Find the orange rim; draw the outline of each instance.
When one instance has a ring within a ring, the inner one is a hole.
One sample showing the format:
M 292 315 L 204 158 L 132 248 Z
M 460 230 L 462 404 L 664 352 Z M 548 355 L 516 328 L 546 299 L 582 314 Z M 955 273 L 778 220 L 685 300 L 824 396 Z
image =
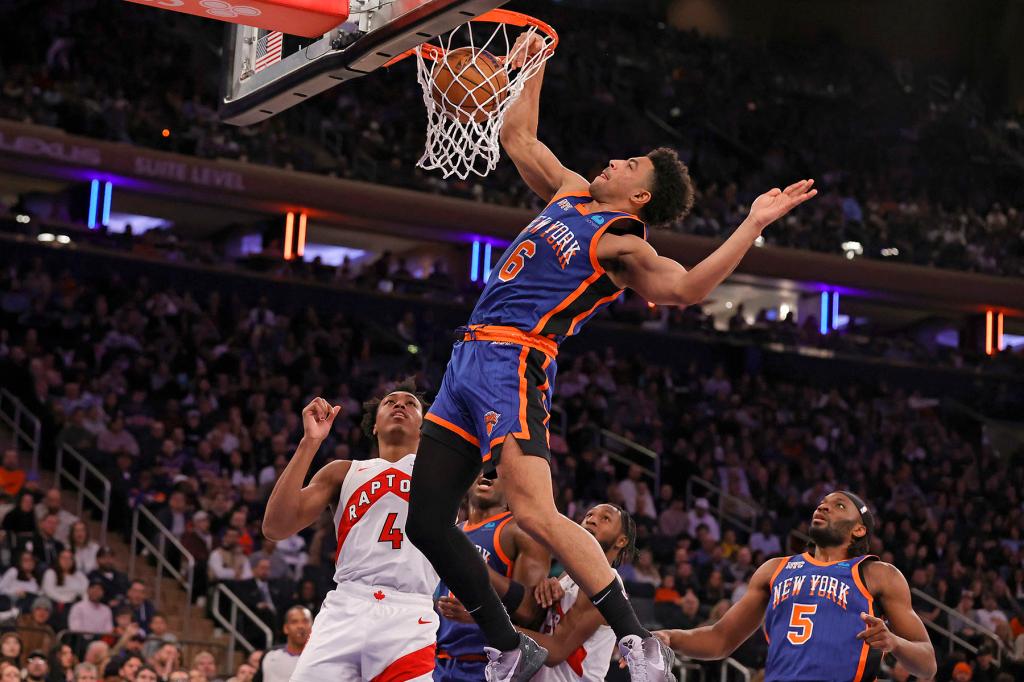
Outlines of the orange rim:
M 558 34 L 550 24 L 525 14 L 509 10 L 495 9 L 471 20 L 475 22 L 500 23 L 521 27 L 532 27 L 547 35 L 552 42 L 546 49 L 548 53 L 553 53 L 559 42 Z M 445 49 L 429 43 L 424 43 L 419 46 L 425 59 L 437 61 L 443 58 L 446 53 Z M 413 48 L 393 58 L 383 65 L 387 67 L 415 54 L 417 48 Z M 499 60 L 505 60 L 503 55 Z

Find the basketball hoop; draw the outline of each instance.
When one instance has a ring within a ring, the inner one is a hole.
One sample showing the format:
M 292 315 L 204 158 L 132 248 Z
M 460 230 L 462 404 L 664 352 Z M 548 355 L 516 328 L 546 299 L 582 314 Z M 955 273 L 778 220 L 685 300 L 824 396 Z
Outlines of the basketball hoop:
M 417 78 L 423 90 L 423 99 L 427 111 L 426 150 L 416 165 L 426 170 L 440 170 L 445 178 L 455 176 L 463 180 L 473 173 L 483 177 L 495 168 L 500 157 L 499 135 L 508 109 L 521 93 L 526 83 L 543 65 L 553 53 L 558 41 L 557 32 L 549 25 L 525 14 L 497 9 L 486 13 L 394 59 L 391 64 L 414 53 L 417 60 Z M 521 66 L 516 66 L 513 51 L 518 37 L 535 33 L 543 40 L 543 47 L 527 57 Z M 444 79 L 443 88 L 437 83 L 441 75 Z M 482 28 L 486 24 L 495 24 L 493 29 Z

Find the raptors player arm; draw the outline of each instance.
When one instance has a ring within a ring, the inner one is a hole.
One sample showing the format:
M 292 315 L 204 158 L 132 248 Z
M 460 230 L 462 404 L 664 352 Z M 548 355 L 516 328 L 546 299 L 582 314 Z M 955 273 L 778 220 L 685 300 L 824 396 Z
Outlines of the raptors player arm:
M 582 176 L 565 168 L 551 150 L 537 138 L 540 93 L 546 67 L 542 66 L 526 83 L 518 99 L 509 107 L 500 134 L 501 144 L 519 172 L 525 183 L 547 203 L 558 194 L 579 190 L 586 190 L 590 185 Z M 511 53 L 514 62 L 522 63 L 525 54 L 532 54 L 543 47 L 543 41 L 535 34 L 526 34 L 517 41 Z
M 601 614 L 589 599 L 579 598 L 561 618 L 552 633 L 545 634 L 522 628 L 517 628 L 549 651 L 545 664 L 550 667 L 558 665 L 565 661 L 585 643 L 605 622 Z
M 769 602 L 771 578 L 783 558 L 775 558 L 763 563 L 752 576 L 747 591 L 740 600 L 729 609 L 720 620 L 712 625 L 688 630 L 665 630 L 654 633 L 661 640 L 677 651 L 691 658 L 702 660 L 717 660 L 727 657 L 749 638 L 761 625 Z
M 913 608 L 909 586 L 903 574 L 891 564 L 872 560 L 861 568 L 866 588 L 881 605 L 888 622 L 867 614 L 860 615 L 865 623 L 865 630 L 858 634 L 858 638 L 867 642 L 869 646 L 884 653 L 891 653 L 913 675 L 922 679 L 931 679 L 936 675 L 937 665 L 934 650 L 924 624 Z
M 282 541 L 315 522 L 324 509 L 337 500 L 341 486 L 349 470 L 351 462 L 344 460 L 333 461 L 320 469 L 313 477 L 307 487 L 303 484 L 313 458 L 323 441 L 329 433 L 334 420 L 340 410 L 339 406 L 332 407 L 323 398 L 315 398 L 303 411 L 304 434 L 294 454 L 276 483 L 267 504 L 262 529 L 264 536 L 271 540 Z
M 776 188 L 758 197 L 753 203 L 748 216 L 723 244 L 689 271 L 674 260 L 662 256 L 645 240 L 634 235 L 605 234 L 598 242 L 597 257 L 617 286 L 632 289 L 649 302 L 661 305 L 689 305 L 701 302 L 734 271 L 766 226 L 816 195 L 812 180 L 802 180 L 782 190 Z

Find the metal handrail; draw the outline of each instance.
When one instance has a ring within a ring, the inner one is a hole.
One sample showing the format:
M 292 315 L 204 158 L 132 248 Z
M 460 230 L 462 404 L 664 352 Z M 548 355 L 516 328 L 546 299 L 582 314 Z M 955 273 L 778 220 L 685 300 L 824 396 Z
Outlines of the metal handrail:
M 0 417 L 8 426 L 14 435 L 16 445 L 19 439 L 25 442 L 32 454 L 32 472 L 36 474 L 39 470 L 39 453 L 41 437 L 41 422 L 16 396 L 6 389 L 0 387 Z M 32 432 L 25 429 L 22 425 L 24 419 Z
M 710 482 L 698 477 L 692 476 L 687 480 L 686 491 L 687 506 L 692 509 L 696 495 L 694 488 L 700 487 L 705 498 L 713 496 L 717 499 L 717 505 L 712 510 L 720 522 L 727 521 L 750 533 L 754 532 L 757 526 L 757 520 L 763 513 L 761 507 L 748 500 L 732 495 Z M 749 515 L 742 515 L 731 512 L 728 507 L 749 510 Z
M 915 596 L 943 612 L 950 618 L 955 618 L 961 621 L 995 644 L 995 659 L 1000 662 L 1005 645 L 998 635 L 978 622 L 964 615 L 918 588 L 912 588 L 911 592 Z M 951 638 L 956 637 L 960 642 L 964 641 L 947 629 L 932 622 L 931 624 L 936 631 L 945 630 L 944 635 Z M 975 648 L 971 653 L 977 653 Z M 925 621 L 927 625 L 930 621 Z
M 946 638 L 948 645 L 948 653 L 954 652 L 954 645 L 959 646 L 964 649 L 969 653 L 973 655 L 977 654 L 979 648 L 946 628 L 932 621 L 922 619 L 922 621 L 927 628 Z
M 81 518 L 84 511 L 84 503 L 86 498 L 99 509 L 101 517 L 100 526 L 100 545 L 105 545 L 108 529 L 112 486 L 110 480 L 97 468 L 71 446 L 65 443 L 58 448 L 54 473 L 56 486 L 61 487 L 62 480 L 67 480 L 77 491 L 78 502 L 77 507 L 77 515 Z M 102 490 L 102 496 L 97 496 L 92 486 L 86 484 L 86 474 L 91 474 L 99 483 Z M 65 468 L 65 453 L 78 464 L 77 475 Z
M 213 618 L 229 633 L 229 642 L 227 650 L 227 660 L 232 661 L 234 660 L 236 642 L 240 642 L 250 653 L 257 648 L 238 628 L 238 615 L 239 611 L 251 620 L 263 634 L 265 638 L 264 650 L 269 650 L 273 643 L 273 632 L 260 617 L 251 610 L 232 590 L 223 583 L 218 583 L 214 591 L 211 609 Z M 221 611 L 220 606 L 221 594 L 231 603 L 230 617 L 226 619 Z
M 721 670 L 720 682 L 728 682 L 730 668 L 738 672 L 744 682 L 750 682 L 753 674 L 753 671 L 740 663 L 732 657 L 728 657 L 722 661 Z
M 183 628 L 186 632 L 191 612 L 196 560 L 168 528 L 167 529 L 151 511 L 140 504 L 135 508 L 132 519 L 131 538 L 131 548 L 129 562 L 129 576 L 134 578 L 137 552 L 137 543 L 141 545 L 157 563 L 157 573 L 154 590 L 154 600 L 159 604 L 163 573 L 165 569 L 187 594 L 183 609 L 184 613 L 182 618 Z M 180 553 L 186 564 L 186 570 L 183 572 L 166 557 L 168 543 Z M 157 530 L 157 542 L 155 545 L 139 528 L 140 516 L 145 518 Z
M 656 495 L 660 488 L 661 468 L 661 459 L 658 453 L 623 436 L 606 429 L 600 429 L 598 433 L 598 444 L 601 450 L 612 459 L 627 465 L 638 465 L 644 473 L 653 479 L 652 495 Z M 623 450 L 630 451 L 639 457 L 633 459 L 622 454 Z M 641 463 L 648 459 L 650 463 Z

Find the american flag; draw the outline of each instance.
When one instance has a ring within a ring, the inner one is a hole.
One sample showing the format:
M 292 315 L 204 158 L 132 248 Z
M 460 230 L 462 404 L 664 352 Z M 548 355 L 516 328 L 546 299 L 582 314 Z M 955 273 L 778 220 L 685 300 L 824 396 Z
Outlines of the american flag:
M 258 39 L 256 49 L 256 58 L 254 71 L 258 72 L 280 61 L 282 57 L 283 37 L 282 32 L 272 31 Z

